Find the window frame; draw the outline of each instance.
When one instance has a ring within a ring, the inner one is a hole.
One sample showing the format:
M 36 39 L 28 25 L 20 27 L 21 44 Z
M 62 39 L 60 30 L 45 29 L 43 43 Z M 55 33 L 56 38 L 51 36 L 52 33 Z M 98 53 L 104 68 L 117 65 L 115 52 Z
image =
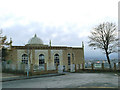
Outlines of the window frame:
M 27 54 L 23 54 L 22 57 L 22 63 L 24 64 L 28 64 L 28 55 Z
M 40 54 L 39 57 L 39 66 L 44 65 L 45 61 L 45 55 L 44 54 Z
M 60 61 L 59 54 L 55 53 L 57 54 L 54 54 L 54 64 L 58 63 L 56 64 L 60 65 Z
M 69 52 L 67 55 L 68 61 L 68 65 L 71 65 L 71 54 Z

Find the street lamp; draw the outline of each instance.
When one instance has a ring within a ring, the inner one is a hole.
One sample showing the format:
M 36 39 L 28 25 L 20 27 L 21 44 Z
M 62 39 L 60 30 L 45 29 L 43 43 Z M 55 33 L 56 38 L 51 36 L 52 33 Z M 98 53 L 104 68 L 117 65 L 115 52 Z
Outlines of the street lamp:
M 28 55 L 28 59 L 27 68 L 27 77 L 29 77 L 29 45 L 28 43 L 27 51 Z

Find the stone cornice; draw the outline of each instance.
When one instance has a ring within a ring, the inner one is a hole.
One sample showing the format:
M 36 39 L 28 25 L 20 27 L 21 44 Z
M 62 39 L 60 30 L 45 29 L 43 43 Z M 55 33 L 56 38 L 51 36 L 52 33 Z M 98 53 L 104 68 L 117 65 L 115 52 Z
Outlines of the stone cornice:
M 60 46 L 50 46 L 52 47 L 48 46 L 12 46 L 12 49 L 82 49 L 82 47 L 72 47 Z

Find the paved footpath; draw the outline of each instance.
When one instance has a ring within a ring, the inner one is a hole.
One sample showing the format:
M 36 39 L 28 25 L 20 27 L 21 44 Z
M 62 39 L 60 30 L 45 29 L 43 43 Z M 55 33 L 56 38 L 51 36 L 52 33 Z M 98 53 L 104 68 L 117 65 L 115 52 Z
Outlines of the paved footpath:
M 28 77 L 24 75 L 18 75 L 10 74 L 2 73 L 2 78 L 1 76 L 0 82 L 5 82 L 18 80 L 22 80 L 36 78 L 49 77 L 56 76 L 65 75 L 65 73 L 61 73 L 57 74 L 59 73 L 52 74 L 48 74 L 40 75 L 30 76 Z
M 114 73 L 68 73 L 65 75 L 59 76 L 47 77 L 35 78 L 27 79 L 17 80 L 5 82 L 2 83 L 2 87 L 5 88 L 80 88 L 89 87 L 89 88 L 93 87 L 96 88 L 94 87 L 101 88 L 99 87 L 106 88 L 118 88 L 118 75 Z
M 21 77 L 24 75 L 17 75 L 5 73 L 2 73 L 2 76 L 0 78 L 0 82 L 4 81 L 8 79 L 11 80 L 9 79 L 13 80 L 11 79 Z

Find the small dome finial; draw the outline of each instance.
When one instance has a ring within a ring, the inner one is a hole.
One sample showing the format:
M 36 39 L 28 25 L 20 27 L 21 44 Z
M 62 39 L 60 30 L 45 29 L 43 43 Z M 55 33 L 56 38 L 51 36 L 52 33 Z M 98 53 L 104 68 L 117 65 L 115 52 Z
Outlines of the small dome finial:
M 37 37 L 36 33 L 34 36 L 35 37 Z
M 82 40 L 82 47 L 84 47 L 84 42 Z
M 51 39 L 49 43 L 50 45 L 51 47 Z

